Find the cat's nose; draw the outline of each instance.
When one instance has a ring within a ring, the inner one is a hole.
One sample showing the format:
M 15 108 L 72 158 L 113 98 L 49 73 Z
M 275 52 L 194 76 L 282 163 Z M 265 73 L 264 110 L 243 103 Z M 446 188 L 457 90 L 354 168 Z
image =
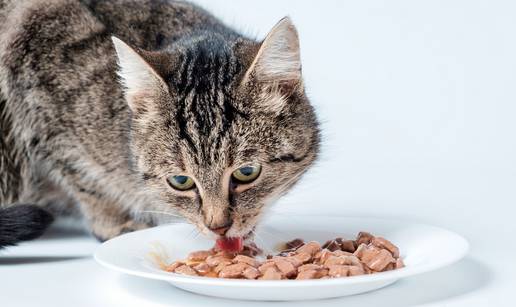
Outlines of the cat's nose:
M 209 227 L 210 230 L 217 234 L 221 236 L 224 236 L 231 226 L 231 223 L 218 227 L 214 228 Z

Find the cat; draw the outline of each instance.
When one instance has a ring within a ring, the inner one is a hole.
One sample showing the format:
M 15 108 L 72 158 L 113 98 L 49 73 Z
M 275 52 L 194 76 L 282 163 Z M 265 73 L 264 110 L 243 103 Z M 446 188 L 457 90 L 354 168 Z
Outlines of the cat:
M 320 133 L 316 114 L 305 93 L 302 77 L 298 33 L 289 17 L 281 19 L 262 41 L 253 40 L 229 28 L 203 9 L 187 2 L 159 0 L 96 1 L 92 0 L 0 0 L 0 208 L 0 248 L 35 238 L 42 234 L 55 216 L 80 216 L 94 236 L 103 241 L 127 232 L 169 222 L 172 215 L 184 218 L 209 237 L 249 238 L 266 206 L 288 191 L 318 158 Z

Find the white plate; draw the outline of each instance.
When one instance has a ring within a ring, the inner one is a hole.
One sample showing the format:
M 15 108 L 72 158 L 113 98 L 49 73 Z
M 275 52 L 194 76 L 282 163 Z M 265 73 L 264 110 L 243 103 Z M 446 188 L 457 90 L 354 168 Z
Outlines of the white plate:
M 464 257 L 468 250 L 468 243 L 463 237 L 442 228 L 399 221 L 367 218 L 353 218 L 312 216 L 298 217 L 272 217 L 258 228 L 256 243 L 266 251 L 273 251 L 278 244 L 298 237 L 307 240 L 315 240 L 320 242 L 340 236 L 351 239 L 360 231 L 367 231 L 390 240 L 399 247 L 406 267 L 398 270 L 369 275 L 320 280 L 286 280 L 276 281 L 223 279 L 185 276 L 160 270 L 148 257 L 149 253 L 156 249 L 156 243 L 166 251 L 170 261 L 183 258 L 191 251 L 211 248 L 214 242 L 197 235 L 193 226 L 185 224 L 162 226 L 126 234 L 103 243 L 95 253 L 95 259 L 101 264 L 116 271 L 152 279 L 164 280 L 181 289 L 201 294 L 227 298 L 251 300 L 295 300 L 318 299 L 345 296 L 366 292 L 384 287 L 402 278 L 435 270 L 455 262 Z

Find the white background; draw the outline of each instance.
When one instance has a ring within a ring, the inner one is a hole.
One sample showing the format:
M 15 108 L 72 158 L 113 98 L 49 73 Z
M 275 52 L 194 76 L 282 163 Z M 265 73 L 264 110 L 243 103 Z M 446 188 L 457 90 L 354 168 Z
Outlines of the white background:
M 275 205 L 275 210 L 294 215 L 312 212 L 359 216 L 393 217 L 443 226 L 464 235 L 472 244 L 471 254 L 462 262 L 437 272 L 406 280 L 374 293 L 347 298 L 311 303 L 323 306 L 487 306 L 515 306 L 514 292 L 516 288 L 516 249 L 514 245 L 516 205 L 516 17 L 516 3 L 509 1 L 242 1 L 203 0 L 198 2 L 237 29 L 261 39 L 282 16 L 290 14 L 300 33 L 304 75 L 308 92 L 319 113 L 324 133 L 323 154 L 318 164 L 290 194 Z M 64 237 L 55 231 L 43 239 L 10 249 L 0 256 L 0 306 L 155 306 L 168 305 L 189 306 L 258 306 L 262 303 L 235 302 L 198 296 L 174 289 L 163 283 L 122 276 L 99 267 L 89 258 L 96 244 L 91 238 L 72 235 Z M 278 305 L 301 306 L 287 303 Z

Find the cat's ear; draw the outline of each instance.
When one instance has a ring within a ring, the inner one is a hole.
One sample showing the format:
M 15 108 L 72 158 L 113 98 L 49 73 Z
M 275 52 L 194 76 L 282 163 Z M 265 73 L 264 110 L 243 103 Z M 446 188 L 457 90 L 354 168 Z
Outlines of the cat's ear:
M 258 83 L 275 85 L 281 87 L 283 92 L 287 94 L 298 88 L 302 80 L 299 41 L 297 30 L 289 17 L 285 17 L 276 24 L 263 41 L 253 61 L 244 78 L 243 83 L 253 81 Z
M 162 78 L 143 56 L 143 53 L 139 53 L 121 40 L 113 36 L 112 39 L 118 58 L 118 62 L 119 68 L 118 72 L 125 90 L 126 99 L 132 111 L 134 112 L 142 108 L 147 109 L 151 106 L 138 104 L 148 103 L 148 98 L 162 92 L 166 89 L 166 84 Z

